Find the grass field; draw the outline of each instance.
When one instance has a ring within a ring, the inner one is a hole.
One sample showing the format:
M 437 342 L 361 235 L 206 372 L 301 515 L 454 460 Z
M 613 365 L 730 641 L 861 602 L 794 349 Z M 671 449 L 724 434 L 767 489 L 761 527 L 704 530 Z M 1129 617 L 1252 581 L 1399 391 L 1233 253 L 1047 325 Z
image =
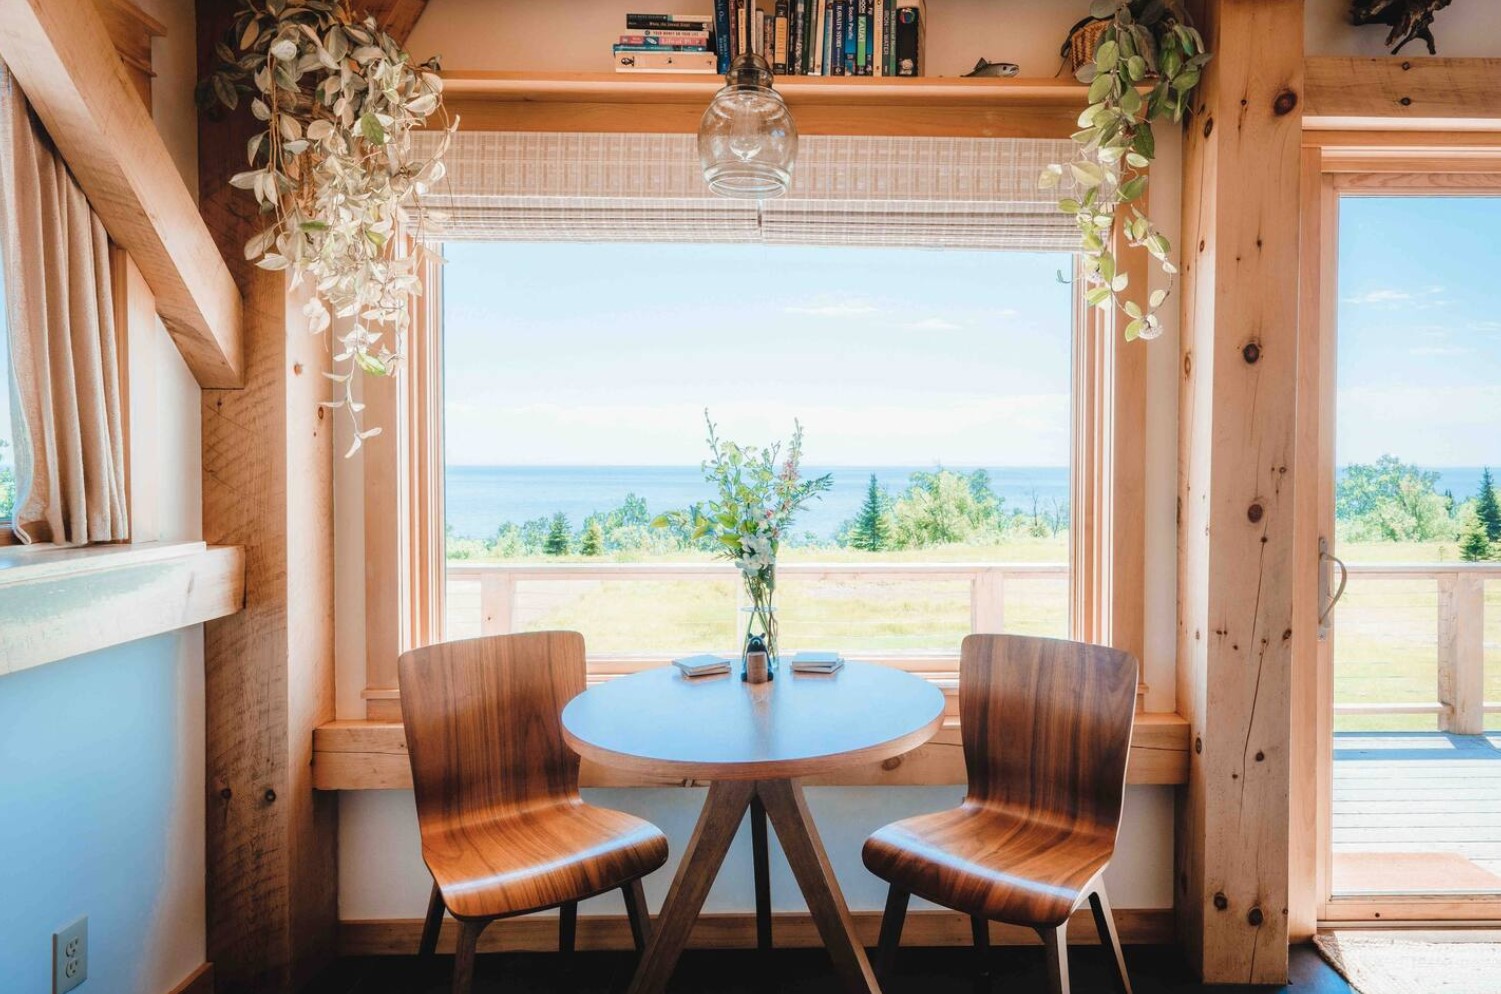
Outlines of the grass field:
M 522 581 L 517 586 L 513 622 L 516 629 L 569 628 L 583 632 L 592 652 L 602 654 L 661 653 L 725 650 L 737 644 L 741 624 L 738 581 L 730 577 L 712 581 Z M 779 620 L 784 649 L 836 648 L 846 653 L 952 653 L 970 628 L 970 584 L 966 581 L 898 577 L 830 578 L 785 575 L 778 586 Z M 1355 573 L 1335 615 L 1335 689 L 1337 703 L 1431 702 L 1437 698 L 1437 589 L 1435 580 L 1397 579 Z M 782 561 L 857 564 L 890 562 L 1067 563 L 1067 536 L 1049 539 L 1026 539 L 995 546 L 960 546 L 877 554 L 841 549 L 790 549 Z M 1066 576 L 1014 577 L 1004 581 L 1004 629 L 1010 633 L 1065 636 L 1069 584 Z M 1341 545 L 1338 553 L 1350 563 L 1455 563 L 1459 553 L 1454 545 L 1371 543 Z M 1485 583 L 1486 700 L 1501 701 L 1501 579 Z M 455 580 L 449 583 L 449 636 L 461 637 L 479 634 L 479 583 Z M 1412 731 L 1436 729 L 1436 718 L 1422 715 L 1341 716 L 1335 724 L 1340 731 Z M 539 557 L 537 566 L 563 562 L 600 563 L 600 558 Z M 1501 729 L 1501 715 L 1491 715 L 1486 728 Z M 682 561 L 682 555 L 633 561 Z

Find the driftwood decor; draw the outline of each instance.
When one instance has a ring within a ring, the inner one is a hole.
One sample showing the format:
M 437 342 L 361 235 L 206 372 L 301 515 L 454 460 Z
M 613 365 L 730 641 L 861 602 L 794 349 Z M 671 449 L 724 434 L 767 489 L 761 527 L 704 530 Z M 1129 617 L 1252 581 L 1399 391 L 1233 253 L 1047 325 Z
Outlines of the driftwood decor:
M 1437 12 L 1449 6 L 1452 0 L 1353 0 L 1350 19 L 1354 25 L 1385 24 L 1391 28 L 1385 42 L 1394 55 L 1414 39 L 1425 41 L 1429 55 L 1436 55 L 1436 44 L 1431 28 Z

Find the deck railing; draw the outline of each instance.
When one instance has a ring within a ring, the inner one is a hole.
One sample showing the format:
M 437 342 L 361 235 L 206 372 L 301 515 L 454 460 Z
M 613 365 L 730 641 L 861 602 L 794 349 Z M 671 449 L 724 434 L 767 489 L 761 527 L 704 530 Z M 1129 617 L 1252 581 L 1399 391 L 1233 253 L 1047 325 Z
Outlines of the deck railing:
M 735 607 L 726 606 L 725 632 L 734 632 L 741 623 L 738 613 L 743 597 L 738 596 L 738 572 L 729 564 L 594 563 L 525 564 L 472 563 L 460 561 L 447 564 L 448 583 L 479 583 L 479 634 L 507 633 L 515 629 L 519 588 L 521 584 L 575 583 L 579 581 L 611 582 L 716 581 L 733 584 L 737 592 Z M 779 581 L 852 584 L 903 579 L 968 583 L 969 631 L 1004 632 L 1006 623 L 1006 584 L 1008 580 L 1067 580 L 1069 566 L 1057 563 L 800 563 L 778 565 Z M 934 655 L 957 657 L 957 646 Z M 861 658 L 882 658 L 882 653 L 862 653 Z M 931 653 L 894 653 L 898 656 L 923 656 Z
M 1485 648 L 1486 580 L 1501 580 L 1501 563 L 1353 563 L 1349 565 L 1349 589 L 1354 592 L 1370 581 L 1430 581 L 1436 585 L 1436 639 L 1437 659 L 1436 700 L 1425 701 L 1339 703 L 1335 704 L 1335 714 L 1353 716 L 1393 714 L 1436 715 L 1440 729 L 1458 734 L 1481 734 L 1486 713 L 1501 712 L 1501 702 L 1485 702 Z M 1334 630 L 1337 661 L 1339 654 L 1339 613 L 1347 607 L 1335 607 Z

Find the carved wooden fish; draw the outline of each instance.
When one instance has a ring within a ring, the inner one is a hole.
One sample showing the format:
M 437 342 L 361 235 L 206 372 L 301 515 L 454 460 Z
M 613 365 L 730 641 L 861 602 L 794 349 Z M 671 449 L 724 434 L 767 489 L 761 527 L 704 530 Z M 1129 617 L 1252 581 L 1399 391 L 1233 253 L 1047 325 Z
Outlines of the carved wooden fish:
M 977 62 L 974 68 L 969 72 L 961 75 L 965 77 L 1013 77 L 1019 75 L 1019 66 L 1013 63 L 1005 62 L 991 62 L 982 57 Z

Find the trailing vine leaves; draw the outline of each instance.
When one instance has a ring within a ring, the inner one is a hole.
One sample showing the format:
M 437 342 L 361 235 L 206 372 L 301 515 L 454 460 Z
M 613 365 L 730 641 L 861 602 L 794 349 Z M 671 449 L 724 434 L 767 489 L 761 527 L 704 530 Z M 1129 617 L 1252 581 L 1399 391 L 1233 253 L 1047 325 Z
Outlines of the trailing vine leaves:
M 1075 195 L 1059 199 L 1059 209 L 1076 219 L 1088 288 L 1084 297 L 1089 305 L 1106 309 L 1119 307 L 1130 320 L 1125 329 L 1125 339 L 1155 338 L 1163 331 L 1158 311 L 1169 295 L 1178 270 L 1168 257 L 1172 248 L 1142 207 L 1149 177 L 1145 171 L 1156 153 L 1152 121 L 1166 118 L 1181 124 L 1204 66 L 1212 57 L 1178 0 L 1092 0 L 1090 15 L 1113 22 L 1101 34 L 1092 62 L 1079 68 L 1078 78 L 1089 85 L 1088 106 L 1077 121 L 1081 129 L 1072 136 L 1077 151 L 1071 162 L 1049 165 L 1040 178 L 1040 186 L 1054 190 L 1070 179 Z M 1168 286 L 1151 292 L 1146 306 L 1120 297 L 1130 284 L 1111 246 L 1117 230 L 1128 246 L 1146 248 L 1169 277 Z M 1145 96 L 1138 88 L 1151 83 Z
M 347 409 L 356 433 L 348 456 L 382 429 L 363 427 L 353 389 L 355 372 L 392 376 L 401 360 L 413 299 L 422 292 L 415 259 L 406 249 L 404 207 L 444 177 L 443 155 L 457 123 L 444 112 L 437 60 L 416 64 L 372 17 L 356 17 L 345 0 L 245 0 L 215 52 L 220 62 L 198 88 L 199 103 L 235 110 L 246 100 L 252 115 L 265 126 L 246 143 L 247 170 L 234 174 L 229 185 L 252 193 L 268 225 L 244 245 L 244 257 L 267 271 L 288 271 L 292 288 L 307 284 L 311 293 L 303 311 L 312 334 L 328 333 L 339 318 L 338 348 L 329 377 L 339 386 L 326 407 Z M 445 137 L 431 157 L 417 158 L 409 133 L 435 114 L 441 115 Z

